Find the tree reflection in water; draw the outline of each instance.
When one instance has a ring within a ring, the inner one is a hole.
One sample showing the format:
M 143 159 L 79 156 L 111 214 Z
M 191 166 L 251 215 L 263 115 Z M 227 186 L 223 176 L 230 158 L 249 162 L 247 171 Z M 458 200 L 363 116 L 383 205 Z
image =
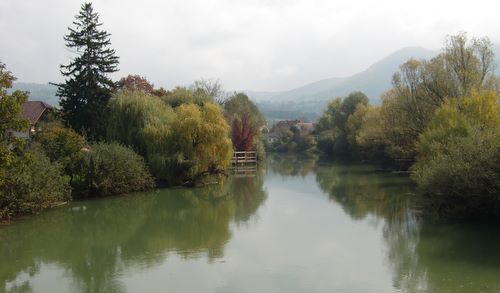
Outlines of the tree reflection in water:
M 318 157 L 313 155 L 287 154 L 269 153 L 267 156 L 267 167 L 273 172 L 282 176 L 299 176 L 304 177 L 315 172 L 317 165 Z
M 217 268 L 218 261 L 226 253 L 240 259 L 240 266 L 229 268 L 240 272 L 232 276 L 223 275 L 237 287 L 247 283 L 237 283 L 242 280 L 249 281 L 248 274 L 257 270 L 262 281 L 269 276 L 258 266 L 245 266 L 253 261 L 251 252 L 259 254 L 259 250 L 273 251 L 273 247 L 255 247 L 251 241 L 266 238 L 265 228 L 271 227 L 270 231 L 289 231 L 283 235 L 293 239 L 324 236 L 320 220 L 334 213 L 336 218 L 350 224 L 371 225 L 375 228 L 366 239 L 385 250 L 386 267 L 375 267 L 392 277 L 393 292 L 500 292 L 500 233 L 496 224 L 470 223 L 433 220 L 417 212 L 414 187 L 407 177 L 394 174 L 379 173 L 371 166 L 320 162 L 312 158 L 305 158 L 269 155 L 267 169 L 272 170 L 265 179 L 270 191 L 281 190 L 282 194 L 271 195 L 269 207 L 258 222 L 256 215 L 268 196 L 264 186 L 264 170 L 260 169 L 257 176 L 249 178 L 228 177 L 222 184 L 196 189 L 164 189 L 149 193 L 91 201 L 76 202 L 69 206 L 38 215 L 0 229 L 0 291 L 25 292 L 40 290 L 34 280 L 37 276 L 50 273 L 48 266 L 61 270 L 72 283 L 71 291 L 88 292 L 123 292 L 130 288 L 125 276 L 136 275 L 142 272 L 153 273 L 155 268 L 161 268 L 160 273 L 174 272 L 191 277 L 191 269 L 202 263 L 197 277 Z M 278 257 L 269 261 L 279 269 L 274 273 L 284 278 L 304 275 L 304 279 L 298 278 L 297 284 L 308 279 L 307 271 L 302 271 L 296 275 L 285 270 L 289 267 L 288 257 L 296 257 L 307 265 L 311 251 L 305 248 L 286 252 L 282 257 L 287 261 L 280 263 Z M 314 207 L 323 206 L 327 208 L 316 211 L 296 209 L 290 214 L 281 213 L 282 222 L 271 216 L 288 200 L 292 207 L 312 199 Z M 242 238 L 234 237 L 235 243 L 242 242 L 249 245 L 251 249 L 241 252 L 236 244 L 233 250 L 227 246 L 238 226 L 245 225 L 252 221 L 259 224 Z M 299 192 L 300 196 L 284 196 L 292 189 L 304 184 L 310 184 Z M 301 229 L 291 229 L 289 220 L 300 220 Z M 323 192 L 340 210 L 325 203 Z M 317 212 L 318 218 L 311 222 L 307 216 Z M 57 280 L 54 275 L 45 275 L 45 280 Z M 174 263 L 179 266 L 169 272 L 168 266 Z M 297 291 L 310 289 L 305 287 L 294 287 Z M 293 281 L 287 280 L 282 284 L 291 285 Z M 183 269 L 183 264 L 196 259 Z M 360 281 L 368 276 L 358 275 Z M 314 193 L 309 200 L 308 192 Z M 358 252 L 346 250 L 348 254 Z M 206 266 L 205 261 L 214 265 Z M 330 236 L 335 241 L 336 234 Z
M 322 190 L 326 192 L 331 200 L 339 204 L 352 219 L 357 220 L 373 217 L 377 223 L 382 222 L 383 237 L 387 247 L 386 254 L 393 272 L 393 287 L 402 292 L 500 292 L 500 233 L 498 233 L 498 224 L 484 223 L 470 223 L 432 219 L 419 212 L 418 202 L 413 185 L 407 177 L 394 174 L 377 173 L 373 167 L 362 165 L 320 164 L 316 172 L 316 179 Z
M 72 278 L 75 291 L 84 292 L 126 292 L 118 277 L 125 270 L 132 267 L 152 267 L 165 262 L 169 255 L 173 253 L 185 259 L 206 257 L 209 262 L 223 256 L 225 244 L 231 239 L 230 223 L 242 224 L 250 220 L 268 196 L 263 187 L 263 177 L 259 174 L 251 178 L 228 178 L 221 184 L 195 189 L 165 189 L 146 194 L 140 194 L 92 201 L 76 202 L 67 207 L 50 211 L 0 229 L 0 279 L 2 291 L 13 292 L 33 292 L 29 279 L 38 274 L 42 266 L 48 264 L 62 267 Z

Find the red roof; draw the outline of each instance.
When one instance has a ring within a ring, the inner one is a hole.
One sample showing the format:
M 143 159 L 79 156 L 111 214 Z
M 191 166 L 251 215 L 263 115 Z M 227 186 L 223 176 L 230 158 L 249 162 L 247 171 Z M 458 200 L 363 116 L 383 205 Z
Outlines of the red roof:
M 41 101 L 26 101 L 22 106 L 21 117 L 24 119 L 28 119 L 32 125 L 36 124 L 43 114 L 47 109 L 53 109 L 53 107 L 46 103 Z
M 305 122 L 301 122 L 296 124 L 302 131 L 307 131 L 312 132 L 314 129 L 315 128 L 313 123 Z

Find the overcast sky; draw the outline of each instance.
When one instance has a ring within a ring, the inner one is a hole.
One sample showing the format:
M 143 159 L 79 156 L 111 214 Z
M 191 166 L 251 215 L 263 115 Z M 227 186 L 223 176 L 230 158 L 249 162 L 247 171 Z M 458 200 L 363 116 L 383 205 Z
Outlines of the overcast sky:
M 117 78 L 132 73 L 145 76 L 157 86 L 172 87 L 176 85 L 187 85 L 198 78 L 218 78 L 228 90 L 246 89 L 269 91 L 286 90 L 326 78 L 348 76 L 363 70 L 381 58 L 403 47 L 418 46 L 434 49 L 440 48 L 446 35 L 464 31 L 474 36 L 488 36 L 492 42 L 500 42 L 500 5 L 491 0 L 459 1 L 424 0 L 412 1 L 396 0 L 212 0 L 94 0 L 94 6 L 111 37 L 112 44 L 120 58 L 120 71 L 113 77 Z M 65 47 L 62 38 L 81 6 L 82 1 L 66 0 L 0 0 L 0 59 L 18 77 L 19 81 L 45 83 L 49 81 L 60 81 L 59 64 L 67 64 L 72 55 Z

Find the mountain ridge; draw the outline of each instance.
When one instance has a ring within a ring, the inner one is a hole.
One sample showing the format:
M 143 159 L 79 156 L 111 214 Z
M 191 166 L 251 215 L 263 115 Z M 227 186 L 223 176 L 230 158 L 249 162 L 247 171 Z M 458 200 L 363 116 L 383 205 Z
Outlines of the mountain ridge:
M 421 47 L 413 46 L 399 49 L 379 60 L 362 71 L 347 77 L 333 77 L 306 84 L 290 90 L 278 92 L 243 90 L 255 102 L 268 119 L 285 119 L 304 118 L 308 120 L 314 120 L 318 118 L 326 106 L 328 101 L 339 96 L 344 96 L 354 91 L 362 91 L 370 98 L 370 102 L 374 104 L 380 103 L 381 94 L 391 88 L 392 75 L 399 70 L 399 66 L 411 58 L 420 59 L 429 59 L 439 54 L 439 50 L 432 50 Z M 57 107 L 59 100 L 55 95 L 56 87 L 49 84 L 41 84 L 22 82 L 15 82 L 13 88 L 30 92 L 29 100 L 41 100 Z M 492 44 L 498 65 L 500 58 L 500 44 Z M 495 74 L 500 75 L 500 70 L 498 66 Z

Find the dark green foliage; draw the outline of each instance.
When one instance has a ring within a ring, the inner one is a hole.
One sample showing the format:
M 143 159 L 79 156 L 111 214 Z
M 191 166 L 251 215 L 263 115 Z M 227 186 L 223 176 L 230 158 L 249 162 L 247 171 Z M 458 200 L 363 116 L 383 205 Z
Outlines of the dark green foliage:
M 143 158 L 138 155 L 131 149 L 116 143 L 98 143 L 91 146 L 90 151 L 86 152 L 77 178 L 74 182 L 75 190 L 75 194 L 80 197 L 95 197 L 120 194 L 150 189 L 154 186 L 153 179 L 146 167 Z
M 9 220 L 14 217 L 26 214 L 38 213 L 70 198 L 70 188 L 68 183 L 62 174 L 62 169 L 60 165 L 56 163 L 51 163 L 49 159 L 43 154 L 38 152 L 26 153 L 23 157 L 18 158 L 15 167 L 10 168 L 4 182 L 0 187 L 0 220 Z
M 61 98 L 60 102 L 66 123 L 78 132 L 88 135 L 91 139 L 98 139 L 104 136 L 105 130 L 105 116 L 108 102 L 115 84 L 107 75 L 117 71 L 118 59 L 114 50 L 110 48 L 110 34 L 103 30 L 99 30 L 100 25 L 98 14 L 94 12 L 91 3 L 82 4 L 81 10 L 73 23 L 75 27 L 69 28 L 69 32 L 64 38 L 67 47 L 77 52 L 77 56 L 67 65 L 61 65 L 61 74 L 67 78 L 63 84 L 57 84 L 58 88 L 57 95 Z
M 350 136 L 348 125 L 348 120 L 355 112 L 359 104 L 360 105 L 366 106 L 369 100 L 366 95 L 361 92 L 354 92 L 343 98 L 338 98 L 329 103 L 328 108 L 319 120 L 317 129 L 320 134 L 318 142 L 318 149 L 329 156 L 333 156 L 337 158 L 349 158 L 353 156 L 356 145 L 354 140 L 349 141 L 348 136 Z
M 310 153 L 315 151 L 316 141 L 313 137 L 309 131 L 302 131 L 298 126 L 286 127 L 280 127 L 279 125 L 275 125 L 270 132 L 277 140 L 271 143 L 266 143 L 266 147 L 268 151 L 274 152 L 287 153 Z

